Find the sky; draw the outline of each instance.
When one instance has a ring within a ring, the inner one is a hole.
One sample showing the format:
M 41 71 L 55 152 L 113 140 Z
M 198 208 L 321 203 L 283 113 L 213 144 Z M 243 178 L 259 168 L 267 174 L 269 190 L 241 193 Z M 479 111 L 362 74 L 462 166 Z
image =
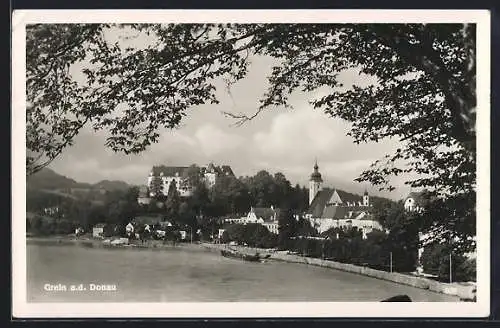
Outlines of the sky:
M 95 183 L 101 180 L 120 180 L 137 185 L 144 184 L 153 165 L 188 166 L 192 164 L 205 165 L 211 162 L 217 165 L 230 165 L 236 176 L 253 175 L 263 169 L 271 173 L 282 172 L 292 184 L 308 185 L 316 158 L 324 181 L 323 186 L 361 193 L 366 189 L 372 194 L 397 199 L 405 197 L 410 190 L 401 179 L 392 181 L 397 188 L 393 193 L 383 193 L 366 183 L 352 181 L 374 161 L 389 153 L 399 145 L 393 141 L 355 145 L 348 135 L 349 124 L 337 118 L 332 118 L 321 111 L 314 109 L 308 101 L 322 95 L 321 91 L 306 93 L 298 92 L 291 95 L 290 102 L 292 109 L 272 108 L 260 113 L 257 117 L 241 126 L 235 126 L 235 119 L 223 115 L 222 111 L 251 114 L 258 108 L 260 99 L 267 87 L 266 79 L 275 60 L 268 57 L 253 57 L 247 77 L 232 86 L 229 93 L 222 83 L 218 84 L 217 95 L 221 103 L 196 106 L 190 110 L 178 129 L 162 129 L 159 141 L 143 153 L 136 155 L 126 155 L 113 152 L 105 147 L 105 132 L 95 132 L 87 126 L 76 138 L 74 145 L 64 152 L 48 166 L 59 173 L 81 182 Z M 347 86 L 366 83 L 366 78 L 351 70 L 339 74 L 339 81 Z

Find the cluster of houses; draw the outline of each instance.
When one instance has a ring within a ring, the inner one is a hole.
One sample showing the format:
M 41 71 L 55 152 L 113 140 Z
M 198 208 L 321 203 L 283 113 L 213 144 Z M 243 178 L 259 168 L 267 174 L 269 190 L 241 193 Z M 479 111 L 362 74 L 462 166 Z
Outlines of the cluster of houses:
M 364 239 L 373 230 L 384 230 L 380 223 L 373 217 L 369 194 L 366 190 L 362 196 L 351 194 L 332 188 L 323 188 L 323 179 L 316 161 L 309 179 L 309 208 L 302 216 L 320 233 L 333 228 L 358 228 L 362 233 Z M 188 197 L 192 194 L 187 179 L 186 171 L 190 167 L 164 166 L 154 166 L 147 180 L 147 185 L 142 187 L 137 201 L 142 204 L 148 204 L 155 195 L 152 186 L 154 179 L 160 179 L 163 186 L 161 190 L 166 195 L 172 183 L 175 185 L 181 197 Z M 273 233 L 278 234 L 278 221 L 280 209 L 272 206 L 268 208 L 251 207 L 247 215 L 239 218 L 225 218 L 225 224 L 237 224 L 260 223 Z M 225 175 L 235 175 L 229 165 L 217 166 L 211 163 L 206 166 L 200 167 L 200 173 L 208 187 L 213 187 L 220 176 Z M 419 211 L 422 207 L 421 194 L 413 192 L 405 199 L 404 208 L 409 211 Z M 137 218 L 127 225 L 127 233 L 135 234 L 134 226 L 138 224 L 146 225 L 147 229 L 154 224 L 158 225 L 167 224 L 160 222 L 147 222 L 142 218 Z M 103 227 L 99 225 L 93 228 L 96 236 L 103 232 Z M 218 237 L 222 236 L 224 229 L 219 229 Z
M 171 222 L 161 219 L 161 217 L 149 216 L 140 216 L 132 219 L 125 227 L 125 234 L 127 238 L 134 239 L 139 239 L 144 236 L 148 235 L 158 239 L 165 237 L 166 233 L 173 225 Z M 106 223 L 100 223 L 93 226 L 92 235 L 95 238 L 104 238 L 105 235 Z M 187 238 L 188 234 L 186 230 L 179 230 L 181 240 L 185 240 Z M 113 229 L 117 230 L 116 225 Z
M 334 188 L 324 188 L 322 176 L 316 161 L 309 179 L 309 208 L 302 216 L 320 233 L 333 228 L 358 228 L 362 233 L 364 239 L 373 230 L 384 230 L 381 224 L 373 217 L 369 193 L 365 190 L 363 196 L 351 194 Z M 142 204 L 148 204 L 155 195 L 152 186 L 154 179 L 160 179 L 163 186 L 161 190 L 166 195 L 172 183 L 175 185 L 181 197 L 188 197 L 192 194 L 187 179 L 186 171 L 190 167 L 154 166 L 147 180 L 147 185 L 142 187 L 137 201 Z M 273 233 L 278 234 L 278 220 L 281 209 L 272 206 L 267 208 L 257 207 L 251 207 L 247 215 L 243 217 L 225 219 L 225 224 L 237 224 L 260 223 Z M 139 217 L 135 219 L 126 226 L 127 235 L 135 236 L 138 225 L 142 225 L 147 232 L 160 235 L 164 234 L 165 227 L 172 224 L 168 222 L 161 222 L 156 218 Z M 225 175 L 235 175 L 229 165 L 217 166 L 211 163 L 206 166 L 200 167 L 200 173 L 208 187 L 213 187 L 220 176 Z M 420 193 L 411 192 L 405 200 L 404 206 L 407 211 L 419 211 L 422 207 L 423 201 Z M 95 237 L 102 236 L 105 228 L 101 223 L 94 227 L 93 233 Z M 219 229 L 217 237 L 221 237 L 225 229 Z M 153 226 L 161 228 L 151 232 Z M 182 236 L 186 235 L 186 231 L 181 231 Z M 427 236 L 421 235 L 422 240 Z
M 373 206 L 370 201 L 370 197 L 366 189 L 363 195 L 355 195 L 333 188 L 323 188 L 323 180 L 316 161 L 309 179 L 309 206 L 307 211 L 301 215 L 320 233 L 333 228 L 356 228 L 360 230 L 364 239 L 371 231 L 378 230 L 388 232 L 373 216 Z M 148 178 L 148 185 L 142 189 L 138 199 L 138 203 L 147 204 L 154 195 L 151 188 L 154 179 L 159 177 L 164 185 L 162 189 L 165 194 L 173 182 L 182 197 L 189 197 L 191 192 L 186 182 L 185 170 L 189 167 L 172 167 L 160 166 L 154 167 Z M 244 224 L 257 223 L 261 224 L 274 234 L 278 234 L 280 209 L 272 207 L 251 207 L 246 216 L 235 218 L 224 218 L 224 224 Z M 159 238 L 165 236 L 165 231 L 173 224 L 169 222 L 150 217 L 137 217 L 126 225 L 126 233 L 129 238 L 138 238 L 138 226 L 142 227 L 142 232 L 147 232 Z M 208 187 L 212 187 L 221 175 L 234 175 L 229 166 L 217 166 L 210 164 L 200 169 L 205 182 Z M 404 207 L 407 212 L 422 211 L 425 203 L 422 193 L 412 192 L 404 199 Z M 103 237 L 105 224 L 98 224 L 93 229 L 93 236 L 97 238 Z M 225 229 L 220 229 L 211 237 L 221 239 Z M 188 231 L 180 230 L 181 239 L 187 239 Z M 430 236 L 419 234 L 420 241 L 424 241 Z M 418 259 L 422 258 L 423 246 L 418 250 Z M 423 271 L 420 266 L 417 271 Z
M 347 193 L 337 189 L 329 188 L 323 188 L 323 180 L 316 161 L 309 182 L 309 205 L 308 209 L 303 216 L 319 233 L 326 231 L 332 228 L 339 228 L 343 229 L 356 228 L 362 232 L 363 238 L 366 239 L 368 234 L 374 230 L 384 231 L 382 225 L 374 218 L 369 195 L 366 189 L 362 196 Z M 252 207 L 246 217 L 226 219 L 226 222 L 235 224 L 260 223 L 270 231 L 276 234 L 278 233 L 278 219 L 280 210 L 271 206 L 270 208 L 264 208 Z M 421 209 L 423 205 L 423 200 L 420 193 L 412 192 L 405 200 L 405 209 L 409 211 L 417 211 Z M 223 235 L 224 229 L 219 229 L 219 237 Z

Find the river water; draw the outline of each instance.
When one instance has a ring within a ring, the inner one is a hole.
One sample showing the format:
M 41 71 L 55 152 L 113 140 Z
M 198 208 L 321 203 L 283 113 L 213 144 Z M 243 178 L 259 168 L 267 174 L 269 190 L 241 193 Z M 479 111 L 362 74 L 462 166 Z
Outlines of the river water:
M 455 297 L 377 279 L 331 269 L 305 265 L 270 261 L 263 263 L 254 263 L 226 258 L 208 250 L 179 247 L 164 249 L 125 249 L 93 248 L 78 246 L 68 246 L 27 244 L 27 302 L 181 302 L 278 301 L 377 301 L 399 294 L 407 294 L 415 301 L 437 302 L 442 301 L 458 301 Z M 93 290 L 91 285 L 115 285 L 117 290 L 102 291 Z M 76 287 L 82 286 L 86 291 L 69 291 L 72 285 Z M 59 288 L 66 285 L 66 291 L 46 290 Z

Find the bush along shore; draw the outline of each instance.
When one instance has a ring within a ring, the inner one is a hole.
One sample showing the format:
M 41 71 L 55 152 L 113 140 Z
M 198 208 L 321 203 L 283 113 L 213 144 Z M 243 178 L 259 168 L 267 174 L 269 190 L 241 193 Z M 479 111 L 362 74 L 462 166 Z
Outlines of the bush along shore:
M 306 264 L 339 270 L 394 282 L 418 288 L 430 290 L 436 292 L 459 297 L 463 301 L 475 301 L 476 283 L 445 283 L 422 277 L 394 272 L 388 272 L 374 269 L 367 267 L 321 259 L 291 254 L 287 251 L 279 251 L 267 249 L 241 246 L 228 246 L 240 252 L 247 254 L 254 254 L 257 252 L 263 254 L 270 254 L 269 260 L 281 261 L 291 263 L 295 263 Z M 204 248 L 219 252 L 220 250 L 229 247 L 224 244 L 201 243 Z

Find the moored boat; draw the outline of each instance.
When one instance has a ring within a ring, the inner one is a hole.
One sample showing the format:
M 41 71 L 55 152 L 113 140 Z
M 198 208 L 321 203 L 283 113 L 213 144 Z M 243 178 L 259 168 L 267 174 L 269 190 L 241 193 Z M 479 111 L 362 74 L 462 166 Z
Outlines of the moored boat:
M 257 262 L 261 260 L 261 256 L 257 253 L 254 255 L 246 254 L 242 253 L 232 250 L 223 249 L 222 251 L 221 249 L 221 255 L 225 257 L 232 258 L 240 259 L 246 261 Z

